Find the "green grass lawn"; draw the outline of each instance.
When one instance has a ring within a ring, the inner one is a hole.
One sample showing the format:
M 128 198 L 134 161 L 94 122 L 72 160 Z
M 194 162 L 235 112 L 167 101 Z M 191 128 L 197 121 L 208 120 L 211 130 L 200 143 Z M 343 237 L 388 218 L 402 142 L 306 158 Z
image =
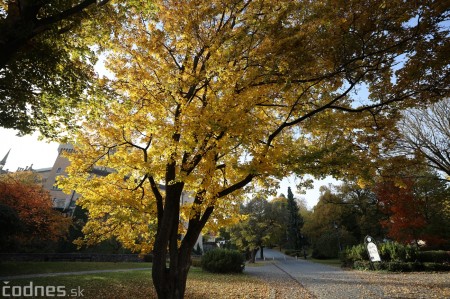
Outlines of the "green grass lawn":
M 20 275 L 44 273 L 71 272 L 82 271 L 99 270 L 122 269 L 145 268 L 151 267 L 151 263 L 142 263 L 120 262 L 116 263 L 112 262 L 0 262 L 0 276 L 7 276 Z
M 341 263 L 340 259 L 320 259 L 308 258 L 308 260 L 313 262 L 322 264 L 332 266 L 341 267 Z
M 60 276 L 61 277 L 44 277 L 28 279 L 23 279 L 11 280 L 8 285 L 14 287 L 18 290 L 18 286 L 29 286 L 42 288 L 50 287 L 61 288 L 55 290 L 61 291 L 62 287 L 65 292 L 66 296 L 79 295 L 80 290 L 84 298 L 157 298 L 152 283 L 150 270 L 142 270 L 140 271 L 131 271 L 107 273 Z M 205 272 L 198 268 L 191 268 L 188 278 L 186 294 L 186 298 L 250 298 L 267 298 L 271 288 L 264 282 L 245 274 L 235 274 L 231 275 L 213 274 Z M 117 269 L 117 266 L 105 265 L 102 269 L 111 268 Z M 32 269 L 36 269 L 36 265 L 30 265 Z M 60 271 L 60 267 L 54 269 Z M 37 296 L 35 298 L 45 298 Z M 28 274 L 32 271 L 26 271 Z M 141 263 L 148 266 L 149 264 Z

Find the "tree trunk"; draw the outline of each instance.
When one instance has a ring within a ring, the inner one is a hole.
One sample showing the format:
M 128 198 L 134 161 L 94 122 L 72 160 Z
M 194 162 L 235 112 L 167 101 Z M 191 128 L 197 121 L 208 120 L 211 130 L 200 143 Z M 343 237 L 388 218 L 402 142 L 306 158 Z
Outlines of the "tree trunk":
M 155 253 L 153 262 L 152 273 L 153 283 L 159 299 L 180 299 L 184 298 L 186 287 L 187 276 L 191 265 L 190 258 L 190 252 L 182 252 L 180 250 L 178 254 L 176 251 L 175 255 L 169 254 L 170 259 L 169 264 L 169 269 L 166 265 L 166 260 L 165 256 L 162 257 Z
M 159 299 L 182 299 L 185 293 L 187 277 L 191 263 L 191 257 L 192 249 L 205 223 L 207 218 L 202 222 L 190 220 L 186 234 L 179 245 L 179 236 L 178 232 L 181 193 L 183 189 L 183 183 L 166 186 L 166 198 L 163 212 L 158 215 L 158 227 L 153 250 L 153 256 L 152 275 L 153 283 Z M 169 265 L 167 268 L 167 257 L 169 257 Z M 211 210 L 208 215 L 213 211 Z
M 163 209 L 161 208 L 162 202 L 158 209 L 158 226 L 153 251 L 153 256 L 152 275 L 153 283 L 159 299 L 180 299 L 184 297 L 185 288 L 187 276 L 189 269 L 188 257 L 190 257 L 190 250 L 184 251 L 178 248 L 178 230 L 179 220 L 180 200 L 183 187 L 183 183 L 179 183 L 171 185 L 166 185 L 166 198 Z M 169 179 L 173 176 L 173 166 L 168 173 Z M 169 267 L 167 267 L 166 262 L 167 254 L 169 254 Z
M 180 201 L 184 186 L 183 182 L 171 183 L 175 181 L 176 163 L 173 161 L 167 165 L 166 172 L 165 201 L 152 177 L 149 178 L 157 202 L 158 226 L 153 249 L 153 258 L 152 275 L 153 283 L 159 299 L 180 299 L 184 297 L 188 272 L 191 264 L 191 252 L 204 226 L 214 210 L 214 206 L 207 206 L 202 215 L 196 211 L 192 211 L 189 221 L 186 233 L 179 247 L 178 231 L 178 227 L 180 223 Z M 217 198 L 225 196 L 238 189 L 243 187 L 253 179 L 254 175 L 247 175 L 244 179 L 233 185 L 218 193 Z M 194 204 L 202 204 L 204 192 L 199 192 L 195 195 Z M 169 268 L 166 264 L 166 256 L 169 252 Z M 180 137 L 175 133 L 174 140 Z
M 263 252 L 264 246 L 260 246 L 260 259 L 263 260 L 264 260 L 264 250 Z
M 248 262 L 252 263 L 255 263 L 257 251 L 258 251 L 258 248 L 254 249 L 251 250 L 251 254 L 250 261 Z

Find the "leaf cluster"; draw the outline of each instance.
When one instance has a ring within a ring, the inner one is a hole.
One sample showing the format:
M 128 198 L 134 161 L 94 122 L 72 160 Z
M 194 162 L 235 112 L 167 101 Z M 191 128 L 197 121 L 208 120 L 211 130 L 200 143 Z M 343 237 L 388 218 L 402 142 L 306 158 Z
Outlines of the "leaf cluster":
M 93 38 L 86 38 L 87 30 L 91 18 L 104 18 L 98 12 L 97 4 L 103 4 L 109 1 L 82 0 L 56 1 L 52 0 L 38 1 L 21 0 L 23 1 L 1 1 L 0 24 L 0 126 L 19 130 L 20 134 L 26 134 L 38 129 L 46 136 L 52 136 L 74 125 L 71 121 L 71 116 L 80 102 L 86 101 L 86 90 L 91 89 L 96 76 L 93 69 L 96 59 L 92 50 Z
M 211 218 L 211 227 L 229 221 L 243 199 L 243 192 L 258 189 L 268 193 L 278 187 L 278 180 L 290 173 L 324 175 L 373 177 L 377 159 L 389 143 L 399 109 L 435 101 L 448 94 L 448 59 L 440 54 L 448 47 L 447 32 L 440 27 L 447 16 L 447 9 L 428 2 L 416 3 L 373 1 L 368 9 L 366 2 L 333 0 L 308 3 L 293 1 L 211 1 L 200 3 L 193 1 L 155 1 L 151 6 L 138 0 L 111 7 L 108 13 L 121 12 L 120 17 L 107 19 L 111 34 L 99 43 L 106 56 L 105 64 L 114 77 L 101 83 L 112 92 L 112 98 L 94 94 L 96 101 L 79 107 L 78 127 L 68 137 L 77 148 L 70 158 L 69 179 L 63 180 L 66 190 L 76 189 L 83 197 L 81 204 L 92 211 L 92 229 L 88 232 L 94 239 L 113 231 L 134 248 L 137 237 L 139 245 L 151 244 L 157 223 L 173 223 L 178 227 L 169 229 L 172 236 L 184 233 L 193 239 Z M 108 176 L 92 177 L 89 173 L 95 166 L 112 170 Z M 175 203 L 182 191 L 193 199 L 180 209 Z M 355 93 L 362 87 L 367 87 L 367 97 Z
M 1 250 L 26 250 L 27 246 L 33 245 L 37 242 L 41 242 L 55 241 L 64 236 L 67 232 L 72 221 L 57 210 L 53 210 L 50 195 L 39 183 L 39 177 L 32 173 L 28 172 L 18 172 L 13 174 L 5 174 L 0 177 L 0 209 L 2 216 Z

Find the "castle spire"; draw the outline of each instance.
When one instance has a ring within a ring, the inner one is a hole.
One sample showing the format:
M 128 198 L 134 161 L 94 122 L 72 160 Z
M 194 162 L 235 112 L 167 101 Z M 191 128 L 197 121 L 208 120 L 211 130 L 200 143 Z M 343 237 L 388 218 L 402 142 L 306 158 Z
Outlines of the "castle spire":
M 5 165 L 8 157 L 11 150 L 10 148 L 9 150 L 2 160 L 0 162 L 0 169 L 4 169 L 3 168 Z

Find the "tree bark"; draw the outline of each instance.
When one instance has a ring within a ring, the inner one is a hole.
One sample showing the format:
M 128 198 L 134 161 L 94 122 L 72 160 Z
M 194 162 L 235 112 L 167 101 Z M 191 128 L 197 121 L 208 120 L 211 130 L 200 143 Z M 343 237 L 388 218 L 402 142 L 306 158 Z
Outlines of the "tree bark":
M 166 184 L 166 200 L 162 211 L 158 211 L 158 227 L 153 250 L 153 259 L 152 274 L 153 282 L 159 299 L 183 298 L 184 292 L 184 288 L 182 283 L 183 273 L 177 273 L 181 270 L 179 266 L 178 246 L 178 230 L 179 214 L 181 193 L 183 189 L 183 184 L 179 183 L 175 184 Z M 169 179 L 165 181 L 171 181 L 174 170 L 174 165 L 169 165 L 167 175 Z M 169 268 L 167 268 L 166 259 L 169 253 Z
M 168 239 L 175 240 L 175 245 L 169 241 L 169 251 L 167 252 L 167 246 L 162 245 L 161 240 L 164 239 L 162 235 L 159 236 L 155 242 L 153 254 L 154 254 L 152 272 L 153 283 L 159 299 L 179 299 L 184 298 L 186 287 L 187 276 L 191 265 L 191 257 L 192 249 L 200 233 L 203 226 L 191 226 L 188 230 L 189 232 L 182 241 L 180 247 L 177 246 L 178 240 L 177 230 L 178 228 L 178 222 L 176 228 L 171 231 L 167 230 L 162 230 L 162 234 L 168 236 Z M 169 267 L 167 267 L 167 260 L 166 262 L 167 253 L 169 257 Z
M 255 263 L 256 259 L 256 255 L 258 250 L 258 248 L 254 248 L 256 249 L 252 249 L 251 252 L 250 263 Z
M 179 247 L 179 234 L 178 234 L 180 202 L 181 195 L 183 188 L 183 183 L 177 183 L 173 185 L 166 186 L 166 199 L 163 212 L 161 216 L 158 220 L 158 229 L 154 244 L 152 274 L 153 283 L 159 299 L 180 299 L 184 297 L 186 286 L 187 277 L 191 264 L 191 257 L 192 249 L 205 223 L 201 221 L 199 222 L 189 221 L 189 227 Z M 167 257 L 169 257 L 169 265 L 167 268 Z
M 149 177 L 151 185 L 157 201 L 158 226 L 153 249 L 153 258 L 152 275 L 153 283 L 159 299 L 182 299 L 185 293 L 187 277 L 191 263 L 191 255 L 194 245 L 207 221 L 214 210 L 214 206 L 207 206 L 203 213 L 193 213 L 190 217 L 186 234 L 179 245 L 178 227 L 180 223 L 180 213 L 181 197 L 184 187 L 184 182 L 175 182 L 176 175 L 176 163 L 174 159 L 166 166 L 165 202 L 152 177 Z M 218 193 L 217 198 L 223 197 L 243 187 L 253 179 L 255 175 L 249 174 L 240 181 Z M 201 191 L 195 195 L 194 203 L 201 204 L 203 199 L 203 192 Z M 173 137 L 176 142 L 180 136 L 177 132 Z M 169 257 L 169 266 L 168 268 L 166 262 L 167 254 Z M 257 251 L 252 251 L 253 259 Z
M 166 265 L 166 257 L 159 255 L 155 250 L 152 271 L 152 276 L 154 285 L 159 299 L 180 299 L 184 298 L 186 287 L 187 276 L 191 265 L 191 251 L 185 251 L 177 250 L 177 252 L 169 252 L 169 269 Z

